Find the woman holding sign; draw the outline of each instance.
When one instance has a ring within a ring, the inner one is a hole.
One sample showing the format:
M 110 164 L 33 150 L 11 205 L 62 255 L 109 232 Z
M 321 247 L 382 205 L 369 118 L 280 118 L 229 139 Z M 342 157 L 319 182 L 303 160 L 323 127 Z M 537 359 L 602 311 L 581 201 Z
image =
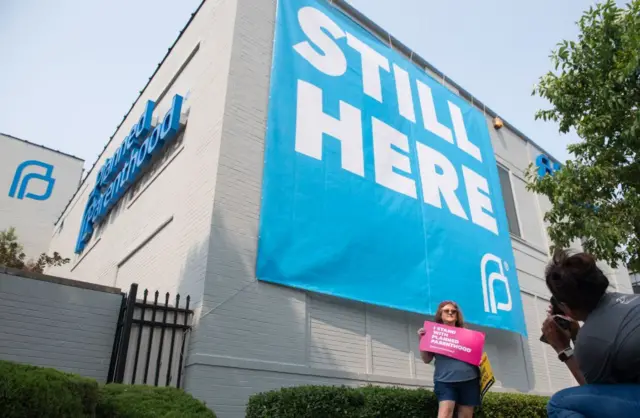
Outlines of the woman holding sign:
M 422 361 L 428 364 L 435 358 L 434 391 L 439 403 L 438 418 L 452 418 L 456 405 L 458 408 L 458 418 L 472 418 L 475 407 L 480 405 L 481 399 L 479 376 L 479 370 L 477 366 L 443 355 L 420 350 Z M 458 305 L 452 301 L 443 301 L 438 307 L 435 317 L 435 322 L 453 327 L 464 328 L 464 321 L 462 313 Z M 420 338 L 426 334 L 425 329 L 421 328 L 418 332 Z

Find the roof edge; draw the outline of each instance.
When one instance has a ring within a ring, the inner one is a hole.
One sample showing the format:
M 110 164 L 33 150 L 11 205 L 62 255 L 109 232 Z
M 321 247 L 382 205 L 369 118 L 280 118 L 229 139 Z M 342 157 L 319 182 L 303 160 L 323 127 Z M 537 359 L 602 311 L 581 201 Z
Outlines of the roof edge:
M 344 0 L 326 0 L 333 5 L 357 23 L 374 34 L 383 39 L 389 39 L 389 45 L 400 52 L 413 62 L 428 69 L 440 77 L 459 91 L 459 95 L 473 104 L 482 109 L 488 114 L 493 117 L 499 117 L 498 113 L 493 110 L 435 67 L 416 52 L 407 46 L 361 12 Z M 502 117 L 500 117 L 505 126 L 523 139 L 536 147 L 547 156 L 552 159 L 559 162 L 559 160 L 532 139 Z
M 202 7 L 206 0 L 202 0 L 194 11 L 185 25 L 180 31 L 177 37 L 169 48 L 160 62 L 141 90 L 136 98 L 117 126 L 102 150 L 80 183 L 78 187 L 65 206 L 60 215 L 54 223 L 54 226 L 58 224 L 62 217 L 77 194 L 87 180 L 89 176 L 115 136 L 118 131 L 133 109 L 142 96 L 153 79 L 176 45 L 192 22 L 196 15 Z
M 84 163 L 86 161 L 81 158 L 74 155 L 63 152 L 46 146 L 29 141 L 6 133 L 0 132 L 0 136 L 4 136 L 21 142 L 41 148 L 73 159 L 80 161 Z
M 493 117 L 497 117 L 498 113 L 494 111 L 434 66 L 365 15 L 344 0 L 326 0 L 332 5 L 339 9 L 356 22 L 379 37 L 388 39 L 391 47 L 400 51 L 413 62 L 428 69 L 445 80 L 459 91 L 460 96 L 483 108 L 485 112 Z M 83 179 L 54 224 L 57 225 L 60 220 L 104 153 L 120 127 L 129 115 L 136 104 L 177 43 L 188 28 L 194 18 L 207 0 L 202 0 L 181 31 L 140 92 L 110 137 L 108 141 Z M 554 156 L 510 123 L 501 117 L 505 126 L 526 141 L 535 146 L 553 160 L 558 161 Z

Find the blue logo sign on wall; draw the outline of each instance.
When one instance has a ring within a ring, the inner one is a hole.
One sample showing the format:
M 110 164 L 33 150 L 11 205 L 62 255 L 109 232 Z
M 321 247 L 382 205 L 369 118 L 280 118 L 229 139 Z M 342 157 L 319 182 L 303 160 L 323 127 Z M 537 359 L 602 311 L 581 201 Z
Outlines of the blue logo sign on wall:
M 561 170 L 561 165 L 558 163 L 553 161 L 547 156 L 541 153 L 536 159 L 537 173 L 539 177 L 543 177 L 548 174 L 550 175 L 554 175 L 556 171 Z
M 51 197 L 55 183 L 53 176 L 54 166 L 37 160 L 27 160 L 18 165 L 11 184 L 9 192 L 9 197 L 21 200 L 25 198 L 41 201 L 47 200 Z M 46 188 L 42 194 L 38 194 L 27 192 L 28 186 L 34 181 L 46 184 Z M 37 172 L 32 172 L 26 173 L 25 170 L 35 168 L 44 169 L 44 174 Z
M 432 315 L 440 302 L 451 299 L 460 302 L 470 322 L 526 334 L 522 304 L 496 164 L 484 115 L 438 83 L 405 58 L 388 47 L 326 2 L 314 0 L 278 1 L 266 144 L 261 219 L 257 266 L 257 279 L 368 303 Z
M 152 124 L 153 112 L 155 108 L 155 102 L 147 101 L 144 111 L 114 154 L 106 161 L 98 172 L 96 183 L 86 205 L 79 234 L 77 239 L 75 253 L 81 253 L 93 235 L 94 227 L 102 222 L 111 209 L 117 204 L 131 186 L 145 171 L 150 162 L 172 141 L 177 137 L 184 124 L 181 120 L 183 100 L 182 96 L 174 95 L 171 108 L 154 128 Z

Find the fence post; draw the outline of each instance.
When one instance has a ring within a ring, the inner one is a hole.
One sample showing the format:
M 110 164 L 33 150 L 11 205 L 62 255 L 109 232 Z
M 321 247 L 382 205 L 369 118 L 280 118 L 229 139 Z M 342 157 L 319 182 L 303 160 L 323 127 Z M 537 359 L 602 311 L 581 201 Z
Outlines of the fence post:
M 176 388 L 181 388 L 181 383 L 182 371 L 184 356 L 185 344 L 187 337 L 187 333 L 190 328 L 186 325 L 189 321 L 190 317 L 189 313 L 190 295 L 187 295 L 186 301 L 184 321 L 183 336 L 180 355 L 177 382 Z
M 134 311 L 137 298 L 137 293 L 138 285 L 135 283 L 131 284 L 131 285 L 126 304 L 119 349 L 117 355 L 117 361 L 114 382 L 117 383 L 123 383 L 126 363 L 129 346 L 130 336 L 133 320 Z
M 107 379 L 107 383 L 113 383 L 114 379 L 115 368 L 117 363 L 117 356 L 122 333 L 122 326 L 124 314 L 126 307 L 126 303 L 127 299 L 125 294 L 121 292 L 121 304 L 116 325 L 116 330 L 113 344 L 108 373 Z

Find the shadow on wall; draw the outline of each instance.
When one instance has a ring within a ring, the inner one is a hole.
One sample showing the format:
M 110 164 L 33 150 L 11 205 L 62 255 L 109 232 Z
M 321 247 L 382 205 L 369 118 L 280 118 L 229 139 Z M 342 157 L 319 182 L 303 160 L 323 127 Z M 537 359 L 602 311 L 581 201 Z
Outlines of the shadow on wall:
M 131 329 L 128 352 L 123 378 L 125 384 L 146 384 L 162 386 L 183 386 L 184 378 L 184 366 L 186 358 L 183 354 L 183 338 L 184 340 L 184 354 L 187 353 L 190 332 L 178 327 L 153 327 L 146 325 L 142 327 L 138 324 L 134 324 Z M 137 291 L 137 301 L 145 301 L 148 306 L 157 302 L 158 308 L 146 307 L 136 307 L 133 315 L 135 319 L 143 318 L 148 322 L 174 324 L 179 326 L 193 324 L 193 316 L 185 316 L 184 312 L 177 312 L 162 309 L 166 305 L 183 309 L 188 308 L 193 311 L 201 299 L 203 289 L 197 289 L 204 281 L 192 281 L 198 269 L 203 270 L 202 264 L 206 253 L 204 245 L 194 247 L 187 256 L 181 269 L 180 281 L 172 288 L 160 286 L 155 287 L 148 282 L 140 284 Z
M 307 334 L 305 296 L 303 292 L 258 282 L 255 277 L 255 265 L 257 246 L 257 218 L 249 222 L 238 214 L 219 208 L 223 205 L 216 202 L 208 250 L 207 273 L 199 316 L 191 338 L 188 352 L 192 360 L 200 363 L 187 366 L 185 388 L 195 396 L 204 401 L 220 416 L 244 416 L 245 404 L 252 393 L 288 386 L 329 383 L 299 374 L 281 374 L 289 367 L 306 368 L 306 344 Z
M 191 247 L 188 252 L 180 271 L 179 280 L 177 287 L 177 291 L 183 299 L 188 295 L 191 297 L 191 309 L 198 309 L 202 303 L 202 297 L 204 290 L 206 264 L 208 247 L 205 241 Z

